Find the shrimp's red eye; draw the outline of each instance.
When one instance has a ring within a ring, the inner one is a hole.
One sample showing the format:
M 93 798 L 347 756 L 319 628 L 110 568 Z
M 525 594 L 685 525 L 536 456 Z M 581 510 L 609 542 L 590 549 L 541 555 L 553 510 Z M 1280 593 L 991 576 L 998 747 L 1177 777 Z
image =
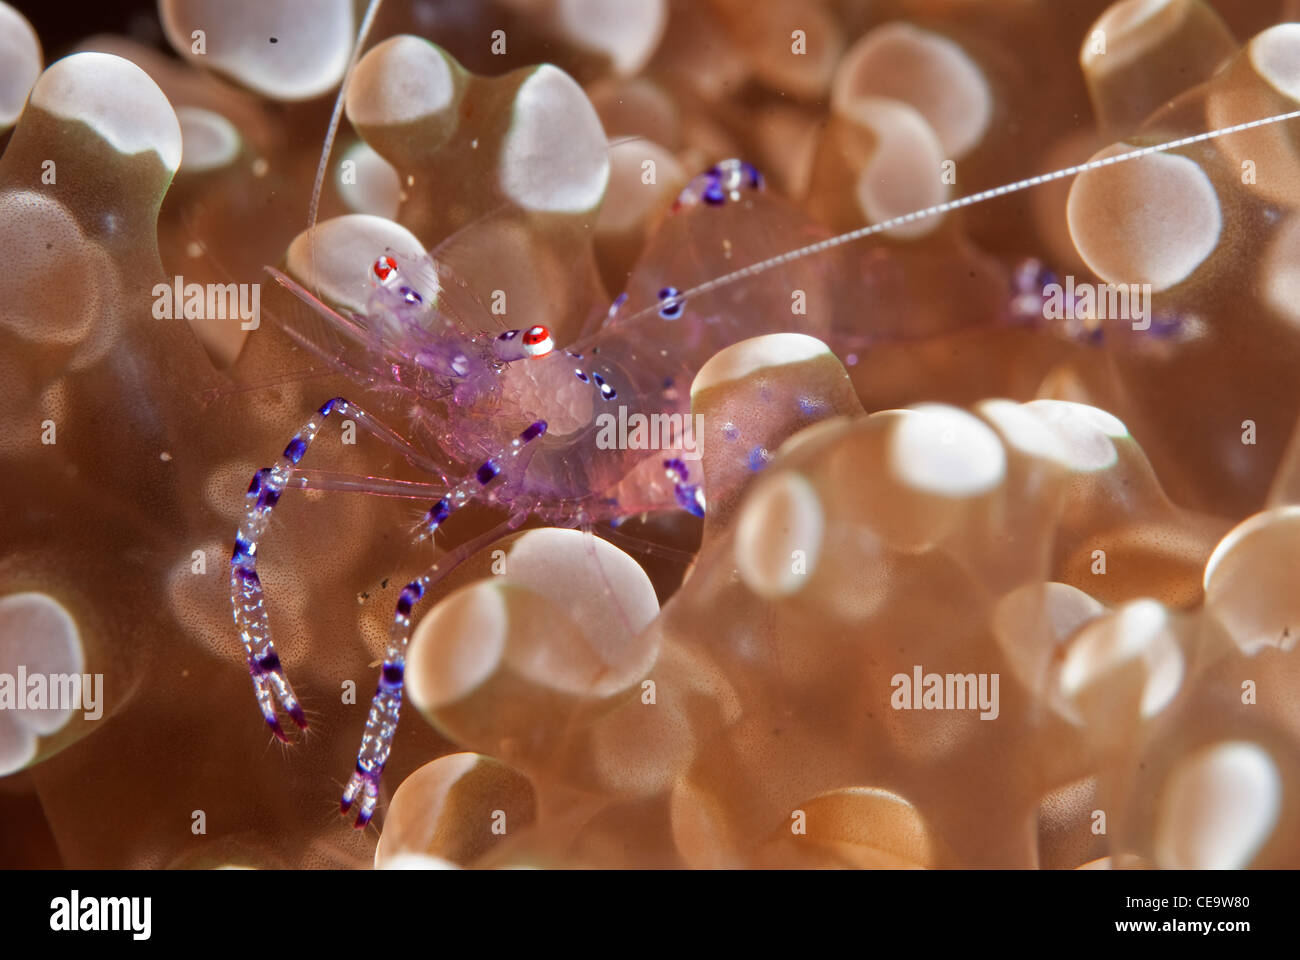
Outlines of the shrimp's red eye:
M 540 325 L 536 325 L 525 330 L 521 338 L 523 349 L 526 355 L 534 358 L 546 355 L 552 351 L 554 344 L 548 329 Z
M 372 268 L 373 276 L 379 283 L 386 285 L 397 275 L 397 266 L 394 260 L 389 256 L 385 255 L 378 258 L 374 263 Z

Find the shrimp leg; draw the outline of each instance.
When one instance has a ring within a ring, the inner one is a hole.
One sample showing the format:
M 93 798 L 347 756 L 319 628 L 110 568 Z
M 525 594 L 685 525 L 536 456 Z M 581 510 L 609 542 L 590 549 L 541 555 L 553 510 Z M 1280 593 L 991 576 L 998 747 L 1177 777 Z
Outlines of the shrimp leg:
M 277 702 L 301 730 L 307 729 L 308 723 L 284 671 L 273 641 L 262 587 L 256 568 L 258 550 L 275 506 L 307 449 L 330 414 L 336 411 L 386 441 L 397 435 L 392 430 L 344 398 L 336 397 L 326 402 L 293 437 L 274 467 L 264 468 L 255 473 L 245 496 L 245 514 L 237 532 L 231 560 L 231 598 L 234 621 L 244 648 L 257 702 L 264 718 L 275 736 L 283 742 L 289 742 L 277 716 Z
M 491 530 L 453 550 L 402 589 L 398 600 L 377 688 L 372 700 L 354 771 L 341 797 L 340 808 L 344 816 L 359 799 L 355 826 L 362 829 L 370 821 L 378 802 L 379 782 L 391 749 L 399 718 L 404 686 L 405 658 L 411 632 L 411 611 L 428 590 L 468 557 L 505 534 L 517 528 L 528 516 L 528 510 L 516 510 L 508 519 Z M 525 466 L 530 442 L 545 433 L 547 423 L 538 420 L 515 438 L 508 447 L 487 461 L 430 509 L 416 536 L 417 542 L 428 539 L 453 511 L 470 500 L 505 470 L 514 473 Z

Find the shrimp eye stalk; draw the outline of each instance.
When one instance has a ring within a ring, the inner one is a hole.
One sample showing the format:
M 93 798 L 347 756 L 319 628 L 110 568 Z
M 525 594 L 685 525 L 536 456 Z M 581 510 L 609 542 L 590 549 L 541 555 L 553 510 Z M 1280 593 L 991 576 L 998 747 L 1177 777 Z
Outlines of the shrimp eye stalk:
M 524 330 L 511 330 L 500 333 L 493 344 L 494 353 L 497 359 L 506 362 L 523 359 L 533 359 L 544 356 L 552 352 L 554 348 L 554 342 L 548 329 L 541 325 L 535 325 Z

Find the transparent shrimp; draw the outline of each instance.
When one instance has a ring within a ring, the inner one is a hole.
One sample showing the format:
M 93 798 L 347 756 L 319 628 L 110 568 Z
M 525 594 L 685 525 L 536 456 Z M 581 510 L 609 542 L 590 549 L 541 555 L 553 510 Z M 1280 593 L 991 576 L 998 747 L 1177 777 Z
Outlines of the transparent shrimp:
M 775 269 L 902 226 L 1092 170 L 1299 117 L 1295 110 L 1121 153 L 979 192 L 793 249 L 681 290 L 664 285 L 651 306 L 624 312 L 625 293 L 597 333 L 559 350 L 545 326 L 502 331 L 446 266 L 429 257 L 413 259 L 385 249 L 364 266 L 374 287 L 364 314 L 341 315 L 277 270 L 274 279 L 312 308 L 352 348 L 348 360 L 317 345 L 317 352 L 367 387 L 382 386 L 421 414 L 443 459 L 430 458 L 400 434 L 343 397 L 330 399 L 298 429 L 274 466 L 259 470 L 250 484 L 231 562 L 232 607 L 262 715 L 276 736 L 285 740 L 276 706 L 303 729 L 307 723 L 274 646 L 255 560 L 270 516 L 283 490 L 313 485 L 299 464 L 328 417 L 348 418 L 439 478 L 442 489 L 414 533 L 415 541 L 428 540 L 459 509 L 472 501 L 505 504 L 510 516 L 495 528 L 453 550 L 401 589 L 377 686 L 371 703 L 355 768 L 340 801 L 345 815 L 356 805 L 358 828 L 371 820 L 400 714 L 406 653 L 416 605 L 456 564 L 533 516 L 555 525 L 582 526 L 657 509 L 680 509 L 701 516 L 706 508 L 700 480 L 678 450 L 632 450 L 595 443 L 598 415 L 622 407 L 624 416 L 689 414 L 689 384 L 704 362 L 717 351 L 744 338 L 791 329 L 789 316 L 780 330 L 690 313 L 692 300 Z M 747 164 L 728 160 L 691 182 L 677 208 L 723 206 L 763 187 L 760 174 Z M 387 482 L 360 480 L 316 484 L 385 495 L 414 495 Z M 660 479 L 629 488 L 624 482 L 649 456 L 661 460 Z M 656 324 L 679 324 L 674 351 L 652 350 Z M 538 408 L 562 395 L 580 402 L 564 404 L 563 430 L 548 430 L 551 411 Z

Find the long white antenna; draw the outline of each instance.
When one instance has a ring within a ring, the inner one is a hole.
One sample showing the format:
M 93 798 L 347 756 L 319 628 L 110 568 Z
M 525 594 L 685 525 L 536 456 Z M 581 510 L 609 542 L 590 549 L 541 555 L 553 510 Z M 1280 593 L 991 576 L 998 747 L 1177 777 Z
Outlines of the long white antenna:
M 371 0 L 364 16 L 334 104 L 333 110 L 315 177 L 309 209 L 308 224 L 309 230 L 315 226 L 318 212 L 319 203 L 329 159 L 340 122 L 345 103 L 346 95 L 355 65 L 383 0 Z
M 926 219 L 1002 196 L 1099 168 L 1133 160 L 1155 153 L 1168 151 L 1255 128 L 1286 121 L 1300 117 L 1300 109 L 1222 128 L 1102 158 L 1000 186 L 902 215 L 823 240 L 750 265 L 705 282 L 649 306 L 628 317 L 628 322 L 773 268 L 920 220 Z

